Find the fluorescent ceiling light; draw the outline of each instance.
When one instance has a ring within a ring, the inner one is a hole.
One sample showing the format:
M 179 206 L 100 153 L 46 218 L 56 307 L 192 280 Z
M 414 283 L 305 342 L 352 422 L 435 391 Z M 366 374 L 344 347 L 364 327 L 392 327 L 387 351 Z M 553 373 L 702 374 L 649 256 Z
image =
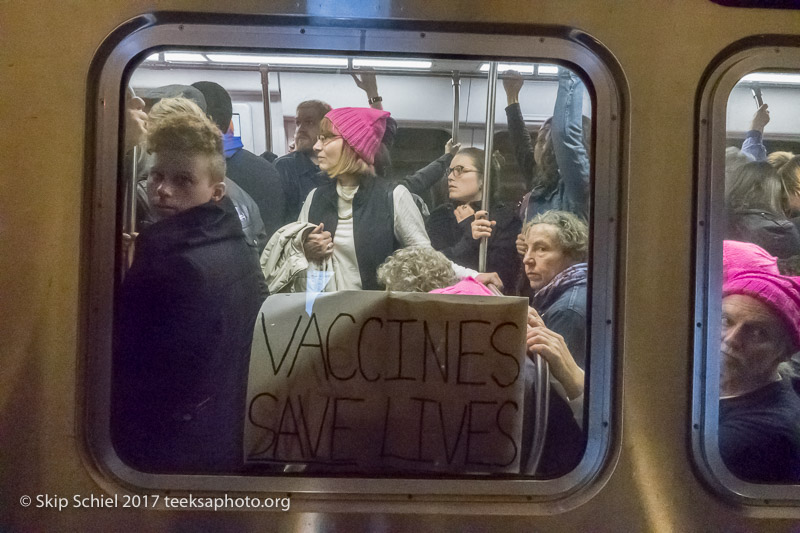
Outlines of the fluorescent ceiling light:
M 800 74 L 767 73 L 764 72 L 760 73 L 753 73 L 743 77 L 739 82 L 757 82 L 768 83 L 791 84 L 800 84 Z
M 254 55 L 220 54 L 208 54 L 208 58 L 214 62 L 245 64 L 265 64 L 295 66 L 326 67 L 339 67 L 346 68 L 348 64 L 346 58 L 320 57 L 296 56 L 270 56 Z
M 521 74 L 534 74 L 534 65 L 514 64 L 507 64 L 499 63 L 498 66 L 498 72 L 503 72 L 511 70 L 515 70 Z M 489 63 L 485 63 L 480 66 L 480 71 L 485 72 L 489 72 Z
M 353 67 L 395 68 L 424 69 L 430 69 L 432 66 L 432 61 L 426 60 L 406 60 L 384 59 L 353 59 Z
M 165 52 L 164 55 L 164 59 L 169 62 L 207 62 L 207 59 L 203 55 L 199 53 L 177 52 Z
M 540 64 L 538 66 L 537 73 L 540 75 L 558 75 L 558 65 L 550 65 Z
M 157 53 L 155 54 L 153 54 L 147 57 L 144 61 L 158 61 L 159 59 L 159 54 Z

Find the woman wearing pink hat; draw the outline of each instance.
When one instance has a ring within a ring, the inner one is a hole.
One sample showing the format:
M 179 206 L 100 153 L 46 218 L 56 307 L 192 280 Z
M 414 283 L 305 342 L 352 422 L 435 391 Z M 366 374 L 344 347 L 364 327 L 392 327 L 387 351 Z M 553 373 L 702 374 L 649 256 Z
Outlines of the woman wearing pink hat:
M 385 131 L 388 112 L 370 108 L 337 108 L 327 113 L 320 124 L 320 134 L 314 148 L 317 153 L 319 167 L 334 179 L 308 193 L 298 220 L 317 224 L 316 228 L 306 237 L 303 247 L 307 259 L 318 262 L 332 255 L 335 283 L 326 285 L 326 290 L 376 290 L 380 288 L 376 274 L 378 266 L 397 249 L 410 246 L 431 247 L 422 217 L 408 190 L 402 185 L 394 186 L 376 178 L 373 165 Z M 481 281 L 501 284 L 496 274 L 479 274 L 475 271 L 454 265 L 457 275 L 461 278 L 471 275 Z

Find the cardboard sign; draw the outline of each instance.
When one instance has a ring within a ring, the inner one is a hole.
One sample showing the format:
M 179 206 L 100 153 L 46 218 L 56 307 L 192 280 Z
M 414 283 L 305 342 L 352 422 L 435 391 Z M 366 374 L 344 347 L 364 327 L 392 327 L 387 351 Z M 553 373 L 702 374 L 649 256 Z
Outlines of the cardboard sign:
M 265 300 L 256 322 L 249 372 L 245 434 L 245 456 L 248 463 L 273 464 L 279 469 L 326 472 L 386 473 L 390 472 L 513 473 L 519 472 L 524 378 L 522 372 L 527 301 L 523 298 L 350 291 L 317 295 L 307 307 L 307 294 L 276 294 Z

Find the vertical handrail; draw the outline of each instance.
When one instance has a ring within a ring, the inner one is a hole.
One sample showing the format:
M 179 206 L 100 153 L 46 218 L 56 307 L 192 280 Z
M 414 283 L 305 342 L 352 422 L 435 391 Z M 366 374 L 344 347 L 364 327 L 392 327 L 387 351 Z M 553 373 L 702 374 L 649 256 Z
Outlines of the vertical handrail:
M 459 71 L 453 71 L 452 75 L 453 95 L 453 116 L 451 136 L 454 144 L 458 144 L 460 121 L 460 98 L 461 80 Z
M 532 445 L 532 449 L 527 467 L 531 475 L 535 474 L 541 459 L 545 443 L 548 425 L 549 409 L 550 387 L 550 374 L 548 364 L 540 354 L 533 354 L 532 358 L 534 365 L 534 378 L 535 398 L 536 402 Z
M 489 201 L 489 194 L 491 183 L 492 174 L 491 169 L 495 115 L 495 107 L 498 71 L 498 65 L 496 61 L 492 61 L 489 68 L 486 113 L 486 124 L 484 171 L 481 208 L 486 211 L 488 217 Z M 488 239 L 484 236 L 481 240 L 479 250 L 479 267 L 478 269 L 481 273 L 486 271 L 488 244 Z
M 261 77 L 262 95 L 264 112 L 266 151 L 273 152 L 273 146 L 270 101 L 268 73 L 268 67 L 262 65 L 259 69 Z
M 548 363 L 540 354 L 532 354 L 532 360 L 534 367 L 534 377 L 535 405 L 533 435 L 530 454 L 527 464 L 523 465 L 527 474 L 534 475 L 541 460 L 546 439 L 548 424 L 550 389 L 550 375 Z M 495 296 L 503 296 L 502 292 L 494 285 L 490 283 L 486 285 Z
M 123 246 L 124 259 L 123 272 L 123 276 L 132 263 L 134 246 L 132 241 L 134 233 L 136 232 L 136 190 L 138 178 L 138 169 L 139 147 L 135 145 L 132 150 L 132 155 L 131 172 L 130 177 L 126 184 L 125 199 L 125 210 L 127 217 L 123 225 L 123 232 L 131 237 L 131 242 L 127 243 L 127 247 Z

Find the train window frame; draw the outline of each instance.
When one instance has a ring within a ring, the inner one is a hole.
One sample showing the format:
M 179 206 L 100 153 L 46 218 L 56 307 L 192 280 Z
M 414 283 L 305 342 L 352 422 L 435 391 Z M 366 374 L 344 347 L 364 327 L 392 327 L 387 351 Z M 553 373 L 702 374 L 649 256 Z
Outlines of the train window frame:
M 724 7 L 737 8 L 760 9 L 799 9 L 796 0 L 710 0 L 713 2 Z
M 713 176 L 724 176 L 727 129 L 727 107 L 732 90 L 743 77 L 757 71 L 797 71 L 800 67 L 800 39 L 776 35 L 746 38 L 730 45 L 717 56 L 708 68 L 699 85 L 695 124 L 697 188 L 695 222 L 695 289 L 693 315 L 694 360 L 693 371 L 691 444 L 693 460 L 700 476 L 717 494 L 737 505 L 781 508 L 800 503 L 800 485 L 750 483 L 737 478 L 724 464 L 720 455 L 718 442 L 719 420 L 719 351 L 721 316 L 720 302 L 722 297 L 722 247 L 725 219 L 724 204 L 725 184 L 723 179 L 713 179 Z
M 434 506 L 459 505 L 460 512 L 556 513 L 580 505 L 599 491 L 610 476 L 618 456 L 621 425 L 620 344 L 619 289 L 622 278 L 618 257 L 624 226 L 620 198 L 626 178 L 626 150 L 627 82 L 613 56 L 594 38 L 570 28 L 433 24 L 419 22 L 393 23 L 391 30 L 382 21 L 325 19 L 296 17 L 245 17 L 179 13 L 155 13 L 129 21 L 109 36 L 95 55 L 87 84 L 87 209 L 84 228 L 84 263 L 82 285 L 82 353 L 79 363 L 78 422 L 88 466 L 100 482 L 121 485 L 135 491 L 243 491 L 290 494 L 319 501 L 320 493 L 343 502 L 368 495 L 407 510 L 409 502 Z M 168 48 L 186 50 L 211 48 L 230 51 L 267 50 L 286 53 L 420 55 L 435 57 L 479 57 L 513 61 L 545 59 L 572 69 L 585 80 L 593 105 L 593 139 L 590 302 L 592 363 L 587 388 L 589 406 L 587 447 L 579 466 L 565 476 L 549 480 L 460 477 L 428 478 L 234 476 L 146 474 L 122 464 L 111 446 L 109 418 L 111 344 L 115 281 L 114 260 L 121 219 L 118 189 L 121 164 L 121 107 L 126 83 L 132 67 L 154 52 Z

